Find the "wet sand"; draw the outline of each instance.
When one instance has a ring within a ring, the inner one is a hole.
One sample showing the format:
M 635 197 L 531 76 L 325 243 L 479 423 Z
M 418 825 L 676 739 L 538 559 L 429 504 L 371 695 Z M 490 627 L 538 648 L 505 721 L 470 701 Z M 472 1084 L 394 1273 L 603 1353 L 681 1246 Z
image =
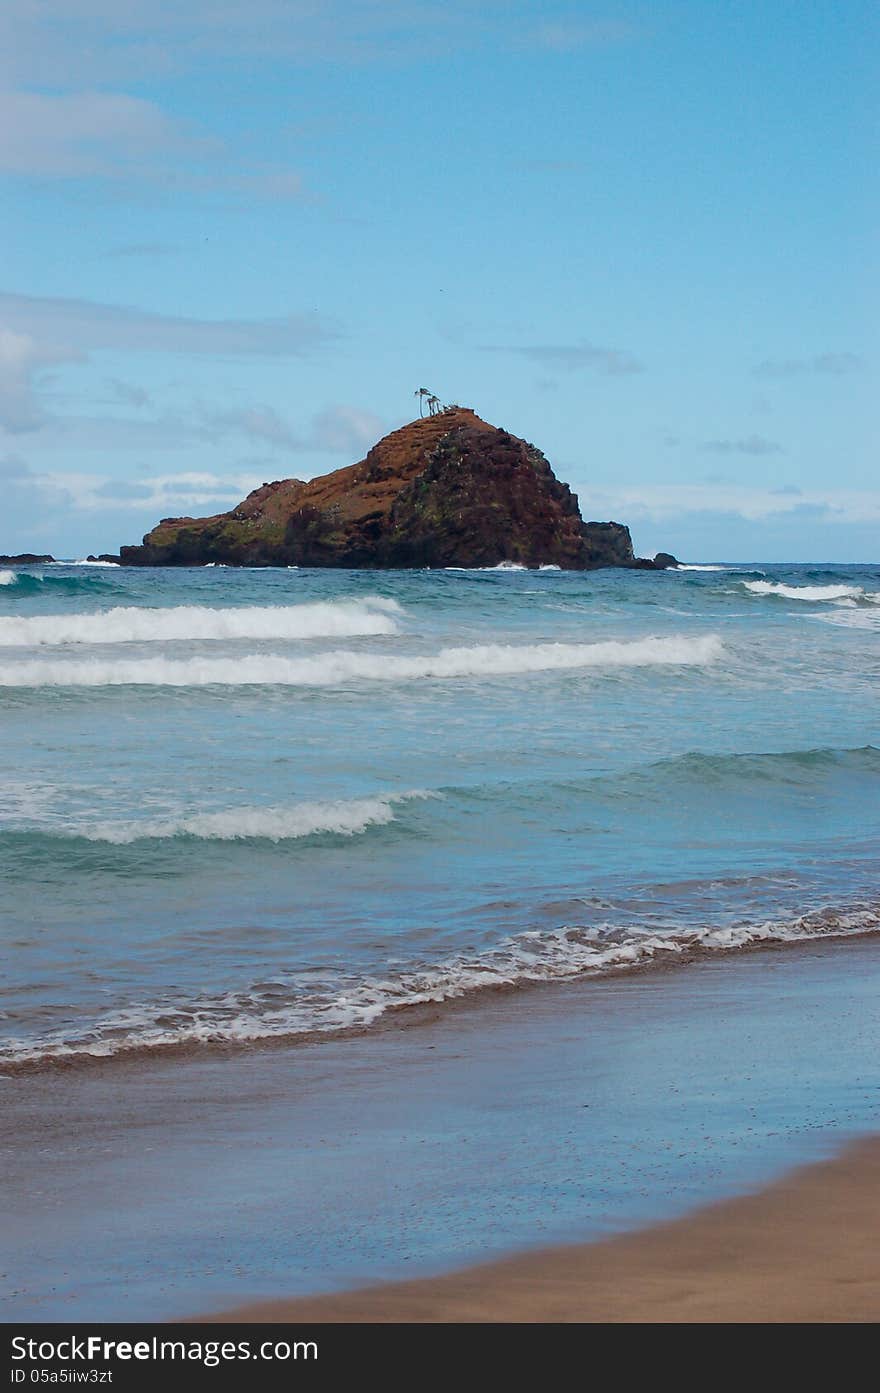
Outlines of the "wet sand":
M 0 1320 L 174 1320 L 289 1296 L 325 1303 L 335 1293 L 422 1278 L 463 1316 L 485 1318 L 478 1262 L 504 1273 L 504 1299 L 517 1319 L 573 1311 L 571 1265 L 599 1263 L 581 1278 L 597 1319 L 632 1318 L 645 1270 L 663 1276 L 673 1308 L 694 1317 L 704 1277 L 719 1259 L 719 1243 L 679 1247 L 671 1269 L 647 1226 L 685 1219 L 684 1235 L 700 1207 L 759 1192 L 799 1166 L 828 1160 L 850 1141 L 880 1132 L 876 1044 L 880 1033 L 880 939 L 832 942 L 702 961 L 682 968 L 491 996 L 450 1011 L 439 1007 L 419 1025 L 307 1046 L 227 1053 L 205 1050 L 172 1060 L 96 1063 L 91 1067 L 0 1079 Z M 818 1269 L 839 1274 L 854 1298 L 863 1278 L 833 1246 L 845 1231 L 868 1231 L 868 1190 L 822 1229 L 806 1222 L 791 1260 L 801 1282 Z M 768 1261 L 721 1244 L 731 1292 L 738 1272 L 780 1296 L 791 1274 L 774 1236 Z M 655 1266 L 610 1267 L 643 1242 Z
M 311 1299 L 259 1303 L 215 1318 L 264 1322 L 632 1322 L 667 1323 L 712 1322 L 872 1322 L 880 1319 L 880 1138 L 850 1145 L 840 1157 L 800 1170 L 759 1193 L 708 1207 L 687 1218 L 607 1241 L 531 1253 L 436 1278 L 391 1284 Z

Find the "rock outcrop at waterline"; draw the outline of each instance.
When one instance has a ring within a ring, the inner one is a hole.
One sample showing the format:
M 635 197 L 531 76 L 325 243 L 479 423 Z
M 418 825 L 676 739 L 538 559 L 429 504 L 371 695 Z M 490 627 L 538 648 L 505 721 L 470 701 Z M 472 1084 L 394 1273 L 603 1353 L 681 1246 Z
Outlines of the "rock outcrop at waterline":
M 211 517 L 163 519 L 138 546 L 121 547 L 120 562 L 130 566 L 184 566 L 206 564 L 371 568 L 476 567 L 512 562 L 529 566 L 552 565 L 577 570 L 614 566 L 655 568 L 654 562 L 634 557 L 629 528 L 614 522 L 582 522 L 576 496 L 556 476 L 538 448 L 482 420 L 470 409 L 452 408 L 413 422 L 381 439 L 361 462 L 307 482 L 289 479 L 263 484 L 232 511 Z
M 7 566 L 18 566 L 53 563 L 56 558 L 47 554 L 22 553 L 14 555 L 0 555 L 0 565 Z

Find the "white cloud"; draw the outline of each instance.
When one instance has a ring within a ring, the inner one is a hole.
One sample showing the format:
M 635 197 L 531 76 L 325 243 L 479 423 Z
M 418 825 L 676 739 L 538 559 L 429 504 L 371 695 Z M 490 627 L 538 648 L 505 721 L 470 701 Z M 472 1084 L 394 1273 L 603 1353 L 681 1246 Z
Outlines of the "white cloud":
M 0 427 L 11 433 L 34 431 L 53 423 L 66 435 L 92 431 L 99 439 L 115 432 L 159 439 L 178 428 L 203 437 L 233 427 L 279 446 L 293 447 L 297 441 L 270 406 L 207 414 L 193 410 L 125 421 L 78 416 L 62 418 L 46 410 L 45 395 L 51 366 L 85 361 L 95 352 L 142 352 L 240 358 L 299 356 L 319 349 L 340 335 L 338 330 L 318 316 L 289 314 L 275 318 L 210 320 L 154 313 L 133 308 L 73 299 L 29 296 L 0 292 Z M 113 403 L 140 410 L 150 403 L 146 391 L 115 377 L 105 385 Z
M 620 518 L 631 523 L 664 522 L 703 514 L 726 515 L 754 523 L 787 516 L 793 520 L 806 513 L 833 523 L 862 524 L 880 521 L 880 490 L 790 489 L 756 489 L 734 484 L 674 484 L 633 486 L 624 488 L 580 487 L 577 491 L 584 518 Z M 67 492 L 72 508 L 89 511 L 105 509 L 111 505 L 149 512 L 157 521 L 160 515 L 181 514 L 200 509 L 207 513 L 229 509 L 270 476 L 250 470 L 225 473 L 192 470 L 121 479 L 98 473 L 49 471 L 41 474 L 26 473 L 28 487 Z M 23 462 L 16 460 L 14 467 L 21 470 Z
M 184 190 L 200 194 L 244 195 L 276 201 L 300 197 L 303 192 L 301 175 L 285 166 L 235 154 L 228 141 L 169 115 L 153 101 L 118 91 L 88 90 L 49 92 L 0 87 L 0 172 L 19 177 L 95 178 L 120 182 L 127 191 L 141 195 L 145 189 Z
M 264 481 L 254 474 L 221 475 L 208 471 L 185 471 L 172 474 L 161 474 L 136 480 L 120 479 L 87 472 L 46 473 L 32 476 L 33 487 L 46 491 L 65 491 L 72 509 L 89 512 L 120 508 L 149 514 L 156 521 L 163 515 L 188 515 L 190 511 L 208 514 L 228 510 Z
M 36 430 L 45 422 L 46 416 L 37 398 L 37 387 L 47 368 L 54 364 L 77 359 L 82 356 L 77 350 L 38 342 L 28 334 L 0 327 L 0 425 L 7 431 L 14 434 Z
M 143 169 L 145 160 L 155 159 L 161 152 L 190 153 L 205 147 L 204 143 L 186 135 L 156 105 L 143 99 L 118 93 L 90 92 L 54 94 L 20 91 L 0 91 L 0 169 L 8 173 L 43 176 L 48 175 L 121 174 Z

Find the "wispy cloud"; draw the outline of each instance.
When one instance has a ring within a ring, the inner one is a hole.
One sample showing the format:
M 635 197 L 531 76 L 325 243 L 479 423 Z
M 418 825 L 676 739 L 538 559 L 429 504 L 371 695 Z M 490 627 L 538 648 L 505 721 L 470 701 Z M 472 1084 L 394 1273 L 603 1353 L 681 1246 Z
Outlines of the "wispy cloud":
M 18 456 L 13 454 L 0 457 L 0 478 L 7 480 L 22 479 L 30 475 L 30 469 L 27 463 Z
M 204 420 L 207 430 L 218 435 L 241 434 L 251 440 L 263 442 L 277 448 L 296 450 L 302 448 L 302 442 L 292 428 L 275 409 L 268 406 L 252 406 L 206 412 Z
M 302 197 L 302 176 L 287 167 L 237 157 L 226 141 L 189 123 L 174 119 L 153 102 L 137 96 L 100 90 L 48 93 L 21 90 L 0 90 L 0 173 L 28 178 L 95 179 L 110 181 L 139 196 L 148 190 L 172 188 L 200 194 L 246 195 L 274 201 Z
M 44 380 L 47 369 L 62 362 L 80 359 L 83 355 L 77 348 L 42 342 L 27 333 L 22 333 L 9 328 L 0 327 L 0 425 L 8 432 L 15 434 L 38 430 L 48 419 L 39 399 L 38 388 Z
M 548 20 L 537 25 L 526 35 L 532 45 L 559 52 L 570 52 L 590 46 L 601 46 L 629 42 L 642 37 L 644 30 L 634 23 L 616 19 L 588 20 L 561 18 L 557 20 Z
M 219 435 L 240 434 L 252 441 L 267 444 L 277 449 L 302 453 L 336 453 L 346 457 L 346 462 L 354 462 L 383 434 L 384 424 L 380 418 L 368 410 L 350 405 L 336 404 L 316 414 L 305 428 L 296 429 L 272 407 L 265 405 L 205 411 L 204 422 L 208 431 Z
M 384 432 L 385 425 L 381 419 L 369 410 L 347 405 L 333 405 L 314 416 L 308 440 L 309 447 L 316 450 L 349 455 L 353 461 L 374 444 Z
M 277 356 L 300 355 L 318 350 L 341 336 L 339 329 L 316 314 L 291 314 L 265 319 L 204 319 L 156 313 L 135 308 L 70 298 L 29 296 L 0 291 L 0 321 L 14 331 L 67 352 L 85 353 L 107 349 L 210 355 Z
M 45 472 L 30 473 L 26 481 L 29 491 L 34 495 L 64 496 L 66 506 L 76 511 L 89 512 L 123 509 L 142 512 L 157 519 L 165 514 L 186 515 L 191 510 L 201 510 L 206 514 L 228 510 L 264 481 L 255 474 L 220 474 L 207 471 L 189 471 L 161 474 L 138 480 L 122 479 L 89 472 Z
M 202 319 L 154 313 L 130 307 L 103 304 L 85 300 L 28 296 L 0 291 L 0 427 L 13 434 L 34 431 L 46 426 L 52 417 L 46 405 L 46 391 L 53 381 L 50 369 L 84 360 L 101 351 L 126 351 L 237 358 L 302 356 L 319 350 L 339 338 L 340 330 L 315 314 L 283 316 L 263 319 Z M 141 388 L 114 377 L 105 387 L 114 403 L 137 408 L 147 405 L 147 397 Z
M 763 456 L 784 453 L 784 447 L 777 442 L 756 434 L 752 434 L 746 437 L 735 439 L 717 439 L 704 442 L 700 448 L 705 452 L 725 455 L 738 454 L 753 456 Z
M 812 516 L 830 523 L 863 524 L 880 521 L 880 490 L 815 489 L 755 488 L 734 483 L 638 484 L 624 488 L 588 486 L 577 489 L 584 516 L 623 517 L 633 522 L 681 520 L 685 515 L 711 514 L 736 516 L 748 522 L 789 515 L 795 516 L 808 510 Z
M 112 247 L 106 253 L 107 257 L 113 259 L 132 259 L 155 260 L 179 254 L 180 248 L 172 244 L 157 242 L 146 242 L 144 243 L 135 243 L 123 244 Z
M 32 385 L 20 374 L 9 382 L 2 374 L 2 338 L 0 334 L 0 424 L 11 433 L 40 430 L 39 443 L 43 457 L 111 455 L 121 459 L 145 451 L 148 457 L 206 446 L 233 447 L 238 456 L 245 442 L 248 456 L 253 458 L 256 446 L 268 467 L 292 473 L 286 456 L 306 457 L 297 464 L 296 472 L 308 476 L 316 471 L 308 456 L 333 454 L 341 456 L 340 464 L 354 463 L 387 429 L 387 423 L 368 409 L 350 404 L 334 404 L 297 423 L 269 403 L 256 401 L 221 405 L 195 398 L 165 406 L 138 384 L 119 379 L 105 379 L 94 405 L 111 408 L 104 414 L 80 410 L 75 415 L 43 410 Z
M 118 379 L 109 379 L 106 385 L 108 395 L 111 402 L 137 408 L 142 408 L 150 405 L 151 400 L 150 395 L 145 389 L 135 384 Z
M 0 171 L 23 177 L 102 180 L 126 197 L 155 198 L 165 192 L 271 200 L 311 199 L 298 169 L 261 160 L 258 151 L 245 149 L 246 135 L 231 132 L 219 122 L 207 130 L 175 114 L 176 88 L 187 74 L 212 66 L 218 84 L 244 64 L 259 64 L 262 72 L 289 72 L 293 66 L 421 63 L 462 50 L 528 47 L 553 52 L 631 40 L 640 31 L 621 20 L 553 18 L 552 12 L 536 24 L 531 0 L 330 0 L 122 0 L 4 0 L 0 10 Z M 150 82 L 161 85 L 163 105 L 138 93 Z
M 589 370 L 611 376 L 620 376 L 636 374 L 644 370 L 643 364 L 629 351 L 597 345 L 583 340 L 570 344 L 498 345 L 482 345 L 482 352 L 504 353 L 523 357 L 549 368 L 553 367 L 567 371 Z
M 65 176 L 130 174 L 164 155 L 204 154 L 207 143 L 187 133 L 150 101 L 120 93 L 88 92 L 49 94 L 27 91 L 0 91 L 0 171 L 31 176 L 61 175 Z
M 537 23 L 533 0 L 376 0 L 169 0 L 6 0 L 0 11 L 0 78 L 12 84 L 51 88 L 171 78 L 211 59 L 222 64 L 256 59 L 263 64 L 305 65 L 319 63 L 398 63 L 490 44 L 562 51 L 629 41 L 642 35 L 638 25 L 616 18 L 574 19 L 566 6 L 556 18 L 548 6 Z
M 811 374 L 842 375 L 859 371 L 863 366 L 863 359 L 857 354 L 850 352 L 826 352 L 804 358 L 767 359 L 756 365 L 752 371 L 755 376 L 763 378 L 783 378 Z

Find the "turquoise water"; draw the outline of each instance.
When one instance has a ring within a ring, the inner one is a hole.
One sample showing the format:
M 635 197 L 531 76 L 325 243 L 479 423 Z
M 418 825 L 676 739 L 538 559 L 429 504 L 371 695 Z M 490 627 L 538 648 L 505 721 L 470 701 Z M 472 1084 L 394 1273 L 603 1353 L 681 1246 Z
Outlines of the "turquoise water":
M 793 940 L 880 929 L 877 888 L 880 762 L 877 703 L 880 567 L 758 565 L 670 572 L 360 572 L 205 569 L 152 571 L 81 565 L 0 571 L 0 873 L 3 877 L 0 1056 L 6 1067 L 326 1033 L 370 1025 L 408 1003 L 446 1000 L 494 986 L 566 978 L 696 953 L 723 953 L 755 939 Z

